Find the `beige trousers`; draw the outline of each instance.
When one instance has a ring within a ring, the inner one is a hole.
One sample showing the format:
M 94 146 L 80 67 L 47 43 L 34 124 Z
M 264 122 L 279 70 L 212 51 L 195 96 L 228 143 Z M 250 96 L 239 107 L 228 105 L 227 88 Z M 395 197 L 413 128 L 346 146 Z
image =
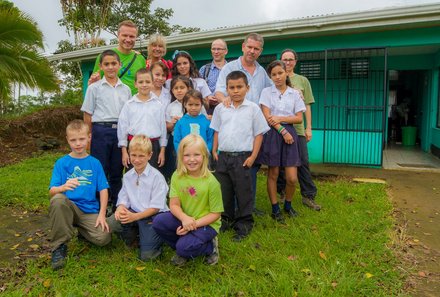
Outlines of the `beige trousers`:
M 70 200 L 63 194 L 55 194 L 50 201 L 49 214 L 51 226 L 50 238 L 52 252 L 60 245 L 69 241 L 74 235 L 74 227 L 78 227 L 78 232 L 87 240 L 98 246 L 103 246 L 109 244 L 111 241 L 111 233 L 102 231 L 101 226 L 95 227 L 96 221 L 98 214 L 87 214 L 83 212 Z

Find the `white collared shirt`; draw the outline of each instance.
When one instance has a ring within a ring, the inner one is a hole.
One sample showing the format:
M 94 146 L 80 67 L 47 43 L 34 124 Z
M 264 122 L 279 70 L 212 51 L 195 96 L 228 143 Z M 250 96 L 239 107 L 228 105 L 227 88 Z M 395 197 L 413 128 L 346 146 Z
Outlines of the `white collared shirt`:
M 163 105 L 165 110 L 168 105 L 169 105 L 171 100 L 171 96 L 170 91 L 163 86 L 160 94 L 158 98 L 159 100 Z
M 121 110 L 124 105 L 131 97 L 131 91 L 129 87 L 122 83 L 120 78 L 114 87 L 106 81 L 105 77 L 97 82 L 90 85 L 87 89 L 84 101 L 80 111 L 82 111 L 92 115 L 92 122 L 117 122 Z
M 259 106 L 249 100 L 245 99 L 241 105 L 235 108 L 232 103 L 230 107 L 226 107 L 222 104 L 220 104 L 215 108 L 210 127 L 218 133 L 218 150 L 226 152 L 235 152 L 252 151 L 255 137 L 266 132 L 270 129 Z
M 118 147 L 127 146 L 127 139 L 128 135 L 135 135 L 142 134 L 147 136 L 150 138 L 160 138 L 159 141 L 161 147 L 165 147 L 167 144 L 167 135 L 165 117 L 165 109 L 163 105 L 159 100 L 154 93 L 150 92 L 150 98 L 146 101 L 140 101 L 136 94 L 123 107 L 119 117 L 117 134 L 118 134 Z
M 205 98 L 210 95 L 211 95 L 211 91 L 210 91 L 209 87 L 206 82 L 203 78 L 194 78 L 190 77 L 190 79 L 193 85 L 193 89 L 198 91 L 202 94 L 203 98 Z M 170 87 L 171 81 L 173 79 L 168 79 L 165 84 L 165 87 L 171 91 Z
M 139 176 L 133 167 L 123 177 L 123 185 L 120 192 L 119 191 L 117 206 L 122 204 L 126 207 L 136 212 L 142 212 L 149 208 L 154 208 L 159 209 L 159 212 L 164 212 L 169 210 L 169 209 L 166 203 L 166 197 L 168 190 L 168 186 L 164 177 L 157 169 L 148 164 L 143 172 Z
M 261 93 L 260 101 L 260 105 L 263 105 L 269 108 L 271 112 L 271 115 L 284 117 L 289 116 L 293 116 L 299 112 L 304 112 L 306 109 L 305 105 L 298 91 L 288 87 L 283 94 L 274 86 L 263 89 Z

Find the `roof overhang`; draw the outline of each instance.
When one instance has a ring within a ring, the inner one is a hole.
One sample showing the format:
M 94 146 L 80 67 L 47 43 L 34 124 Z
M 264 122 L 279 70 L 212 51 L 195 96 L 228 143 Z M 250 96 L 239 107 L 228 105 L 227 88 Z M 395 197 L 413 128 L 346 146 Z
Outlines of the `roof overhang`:
M 295 36 L 297 37 L 330 35 L 335 33 L 348 34 L 377 31 L 440 26 L 440 3 L 398 7 L 393 7 L 357 12 L 316 16 L 246 25 L 213 29 L 190 33 L 167 36 L 167 48 L 171 50 L 178 48 L 194 48 L 208 46 L 215 38 L 222 38 L 231 44 L 241 42 L 246 34 L 250 32 L 257 32 L 263 35 L 265 40 L 278 39 Z M 112 49 L 116 45 L 107 45 L 100 47 L 90 48 L 48 56 L 49 61 L 59 60 L 72 61 L 94 60 L 98 54 L 107 49 Z M 136 43 L 135 50 L 146 49 L 149 40 L 141 40 Z

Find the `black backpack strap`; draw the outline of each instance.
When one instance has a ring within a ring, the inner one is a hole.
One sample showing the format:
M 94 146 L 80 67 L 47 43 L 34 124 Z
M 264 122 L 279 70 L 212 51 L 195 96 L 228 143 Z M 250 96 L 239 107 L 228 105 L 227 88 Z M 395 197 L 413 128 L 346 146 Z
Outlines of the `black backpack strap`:
M 137 55 L 135 52 L 134 56 L 130 62 L 124 70 L 119 76 L 119 78 L 122 78 L 125 74 L 128 71 L 135 61 L 137 57 Z
M 205 68 L 204 72 L 203 77 L 206 81 L 210 72 L 212 63 L 208 63 L 204 65 L 205 67 Z

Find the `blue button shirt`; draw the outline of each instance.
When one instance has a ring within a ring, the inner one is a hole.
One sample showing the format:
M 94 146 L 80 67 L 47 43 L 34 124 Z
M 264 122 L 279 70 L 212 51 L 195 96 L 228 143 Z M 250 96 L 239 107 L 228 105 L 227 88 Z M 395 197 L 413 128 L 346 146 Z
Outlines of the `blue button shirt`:
M 263 89 L 272 85 L 272 82 L 263 67 L 257 62 L 255 62 L 256 68 L 252 76 L 244 67 L 241 62 L 241 56 L 238 59 L 230 62 L 225 65 L 222 69 L 219 75 L 216 86 L 216 92 L 220 92 L 227 96 L 226 87 L 226 77 L 230 72 L 234 71 L 239 70 L 245 73 L 247 77 L 249 83 L 250 89 L 246 95 L 246 99 L 258 104 L 261 93 Z
M 206 80 L 207 84 L 213 96 L 214 95 L 218 78 L 221 71 L 221 69 L 216 66 L 214 62 L 215 61 L 212 61 L 210 67 L 209 74 L 208 72 L 208 77 L 205 79 L 205 72 L 207 71 L 206 64 L 201 67 L 199 71 L 202 78 Z

